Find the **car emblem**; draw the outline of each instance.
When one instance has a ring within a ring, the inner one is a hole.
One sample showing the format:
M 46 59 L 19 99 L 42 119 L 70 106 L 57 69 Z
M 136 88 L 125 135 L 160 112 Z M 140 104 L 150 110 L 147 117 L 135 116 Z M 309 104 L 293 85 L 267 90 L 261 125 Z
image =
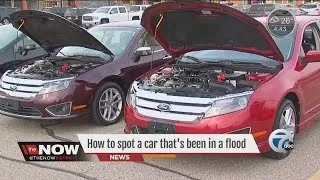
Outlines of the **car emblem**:
M 157 108 L 161 111 L 170 111 L 171 107 L 170 104 L 162 103 L 158 105 Z
M 15 91 L 17 90 L 18 86 L 16 85 L 12 85 L 11 87 L 10 85 L 10 90 Z

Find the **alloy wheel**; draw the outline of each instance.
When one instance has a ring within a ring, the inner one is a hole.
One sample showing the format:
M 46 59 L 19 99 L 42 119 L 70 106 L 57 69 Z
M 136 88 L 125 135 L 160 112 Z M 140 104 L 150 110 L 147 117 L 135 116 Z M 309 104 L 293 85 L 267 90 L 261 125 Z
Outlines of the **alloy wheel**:
M 102 117 L 105 121 L 114 121 L 121 113 L 123 106 L 121 95 L 119 91 L 117 89 L 113 88 L 107 88 L 102 94 L 99 101 L 99 110 Z
M 279 127 L 280 129 L 284 129 L 291 133 L 291 134 L 293 138 L 295 134 L 296 122 L 296 116 L 295 112 L 293 108 L 289 106 L 287 106 L 282 113 L 281 116 Z

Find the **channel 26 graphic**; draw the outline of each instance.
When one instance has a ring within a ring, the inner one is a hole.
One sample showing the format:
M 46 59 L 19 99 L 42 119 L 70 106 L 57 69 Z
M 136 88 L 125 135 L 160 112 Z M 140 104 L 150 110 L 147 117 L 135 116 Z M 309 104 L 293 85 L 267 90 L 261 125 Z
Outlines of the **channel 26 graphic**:
M 269 139 L 269 144 L 272 150 L 279 153 L 285 153 L 293 149 L 294 147 L 293 138 L 291 134 L 291 133 L 284 129 L 277 129 L 270 134 Z
M 85 161 L 86 159 L 82 146 L 81 146 L 80 142 L 18 142 L 18 144 L 24 157 L 26 161 Z

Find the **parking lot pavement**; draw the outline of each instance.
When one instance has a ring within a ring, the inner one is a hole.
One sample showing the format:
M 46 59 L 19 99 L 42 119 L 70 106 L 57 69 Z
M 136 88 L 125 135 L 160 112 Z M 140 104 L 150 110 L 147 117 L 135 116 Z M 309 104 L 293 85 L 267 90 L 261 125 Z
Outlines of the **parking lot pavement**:
M 145 163 L 103 162 L 105 163 L 93 162 L 52 162 L 30 163 L 24 161 L 17 143 L 19 141 L 57 141 L 64 138 L 77 140 L 76 134 L 81 133 L 123 133 L 124 122 L 119 123 L 108 127 L 100 127 L 88 122 L 84 120 L 59 122 L 48 122 L 44 125 L 40 126 L 40 121 L 16 119 L 2 116 L 0 116 L 0 169 L 1 179 L 32 179 L 36 178 L 47 179 L 51 178 L 60 179 L 149 179 L 154 176 L 158 179 L 227 179 L 277 179 L 275 178 L 306 179 L 312 176 L 317 178 L 317 172 L 320 168 L 320 153 L 319 149 L 320 139 L 320 121 L 316 122 L 310 129 L 297 136 L 295 149 L 289 157 L 284 160 L 278 161 L 268 159 L 258 156 L 237 156 L 199 155 L 193 156 L 189 155 L 179 156 L 175 159 L 148 159 Z M 48 123 L 53 124 L 50 126 L 46 126 Z

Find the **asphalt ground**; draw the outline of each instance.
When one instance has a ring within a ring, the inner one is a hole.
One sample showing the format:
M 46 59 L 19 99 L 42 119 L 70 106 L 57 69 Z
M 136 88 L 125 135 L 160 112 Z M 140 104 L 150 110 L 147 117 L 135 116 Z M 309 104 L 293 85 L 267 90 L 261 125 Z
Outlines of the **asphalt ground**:
M 145 163 L 127 162 L 25 162 L 17 143 L 19 141 L 57 141 L 70 140 L 77 141 L 77 134 L 82 133 L 123 133 L 124 121 L 114 125 L 105 127 L 97 126 L 85 119 L 64 121 L 60 122 L 56 121 L 42 121 L 18 119 L 2 116 L 0 114 L 0 179 L 100 179 L 105 179 L 109 180 L 116 179 L 158 179 L 191 179 L 212 180 L 216 179 L 220 180 L 227 179 L 257 179 L 261 180 L 268 179 L 283 179 L 298 180 L 305 179 L 320 180 L 320 153 L 319 149 L 320 139 L 320 121 L 317 121 L 312 127 L 298 135 L 297 134 L 294 151 L 286 159 L 278 161 L 265 158 L 260 156 L 210 155 L 180 155 L 173 159 L 146 159 Z

